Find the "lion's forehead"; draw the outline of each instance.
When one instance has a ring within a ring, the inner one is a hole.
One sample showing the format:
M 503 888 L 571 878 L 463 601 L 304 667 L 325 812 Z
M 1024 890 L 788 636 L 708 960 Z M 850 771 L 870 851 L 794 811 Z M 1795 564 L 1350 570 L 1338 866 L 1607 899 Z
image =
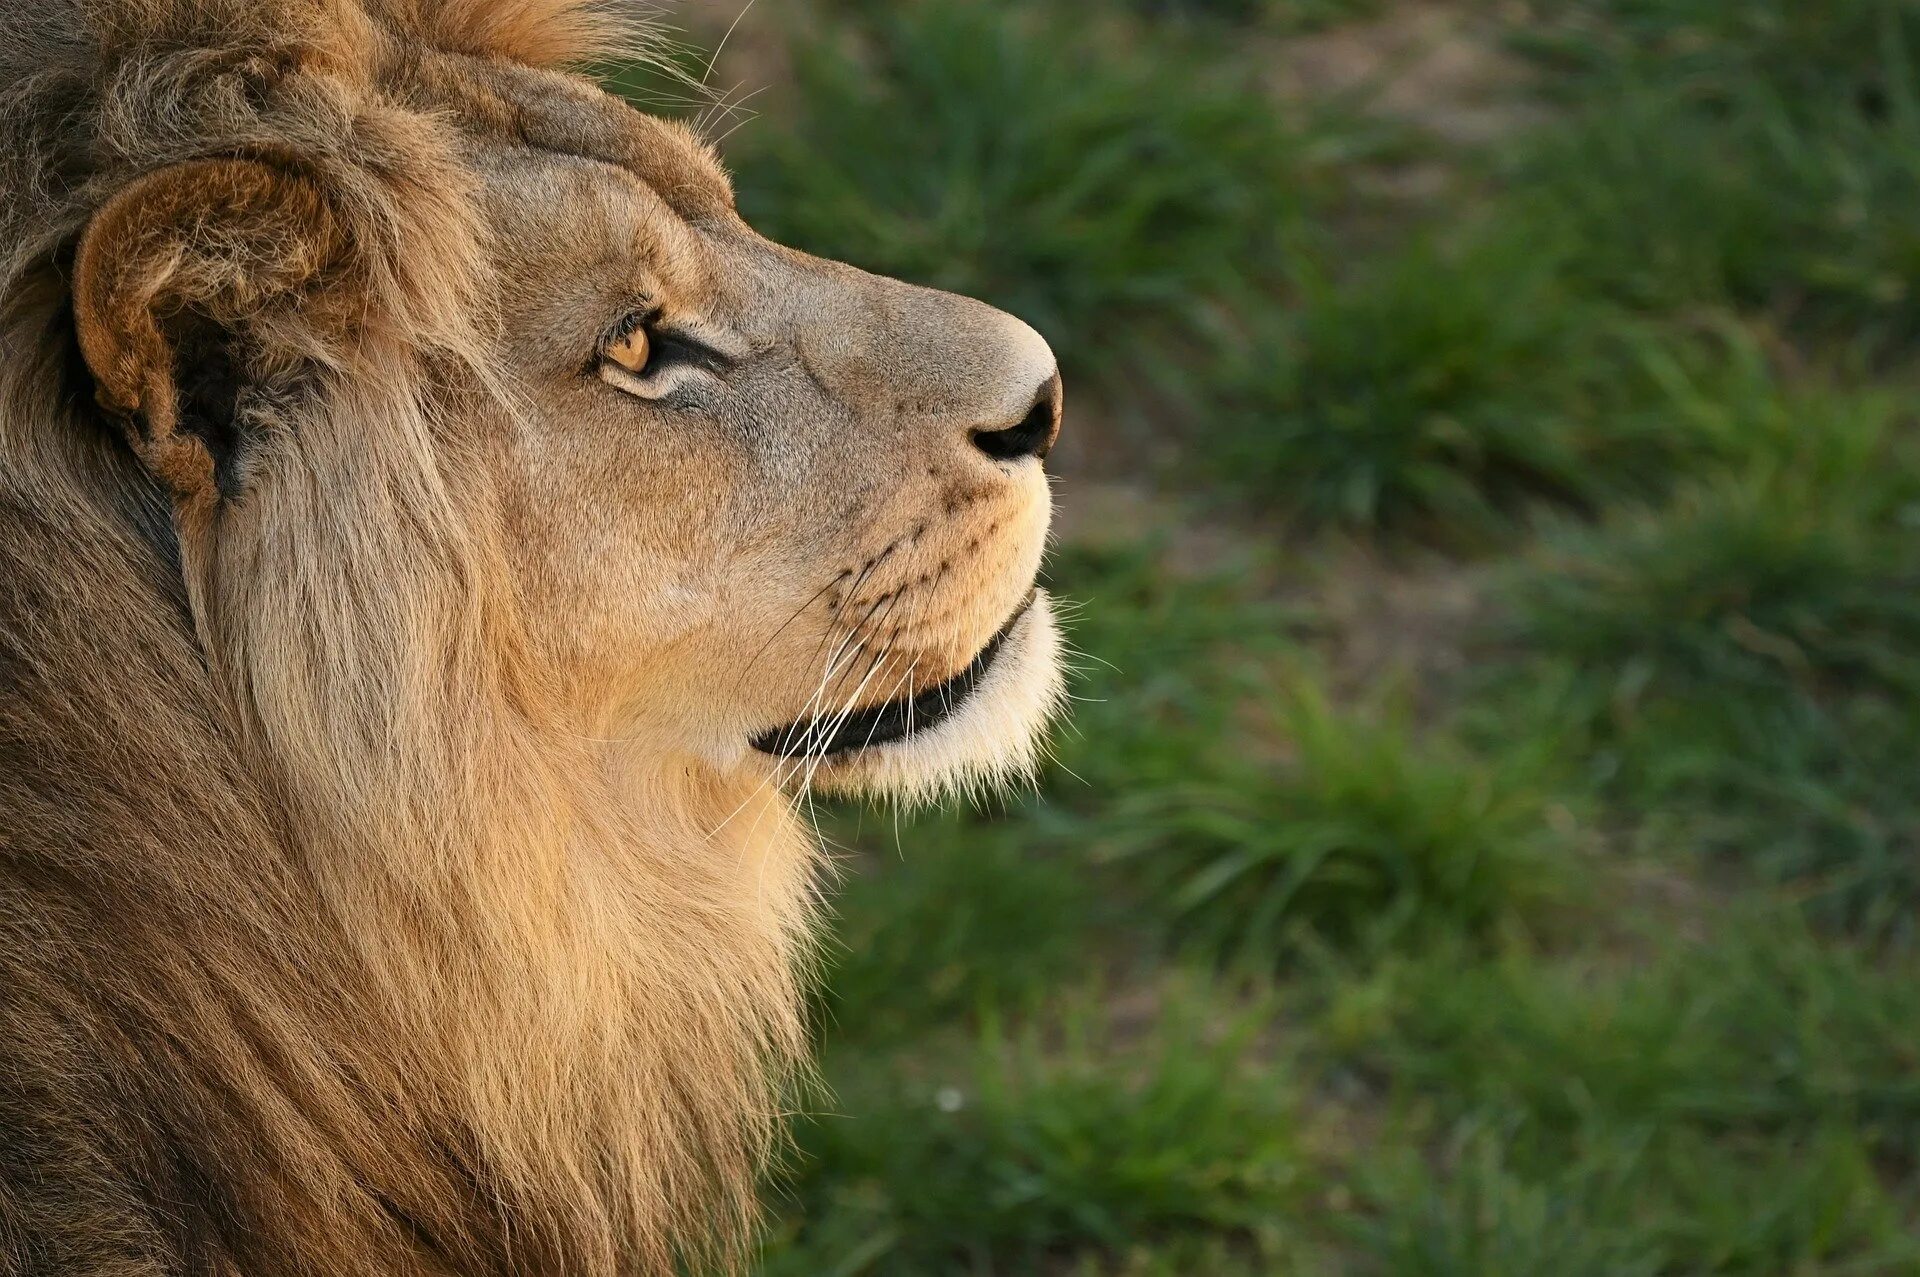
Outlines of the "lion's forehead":
M 463 129 L 490 143 L 596 161 L 625 171 L 649 187 L 676 215 L 689 220 L 721 220 L 733 217 L 733 193 L 724 171 L 709 147 L 686 126 L 638 112 L 585 77 L 449 54 L 437 54 L 404 62 L 391 78 L 393 91 L 451 115 Z

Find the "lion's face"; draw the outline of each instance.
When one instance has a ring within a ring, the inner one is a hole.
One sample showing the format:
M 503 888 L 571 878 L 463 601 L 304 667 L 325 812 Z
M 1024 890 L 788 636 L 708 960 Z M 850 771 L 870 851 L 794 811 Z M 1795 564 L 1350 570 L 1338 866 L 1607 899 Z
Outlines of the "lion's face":
M 779 766 L 828 784 L 914 789 L 1022 761 L 1057 692 L 1057 645 L 1047 599 L 1034 589 L 1051 505 L 1042 463 L 1058 429 L 1062 390 L 1051 350 L 1032 328 L 988 306 L 809 257 L 761 239 L 736 215 L 724 176 L 687 134 L 566 88 L 551 109 L 625 134 L 622 159 L 489 144 L 477 160 L 502 294 L 501 357 L 525 406 L 497 461 L 537 642 L 591 729 L 693 753 L 720 765 Z

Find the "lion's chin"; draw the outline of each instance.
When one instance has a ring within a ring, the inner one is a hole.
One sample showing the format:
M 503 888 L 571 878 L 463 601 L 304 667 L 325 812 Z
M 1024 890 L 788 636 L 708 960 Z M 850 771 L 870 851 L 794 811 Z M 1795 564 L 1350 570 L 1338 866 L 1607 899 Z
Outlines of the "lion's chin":
M 913 802 L 966 793 L 1028 778 L 1036 771 L 1047 724 L 1064 700 L 1062 642 L 1050 598 L 1038 590 L 1029 604 L 998 641 L 997 651 L 963 700 L 934 724 L 885 743 L 823 757 L 812 779 L 821 791 L 884 797 Z

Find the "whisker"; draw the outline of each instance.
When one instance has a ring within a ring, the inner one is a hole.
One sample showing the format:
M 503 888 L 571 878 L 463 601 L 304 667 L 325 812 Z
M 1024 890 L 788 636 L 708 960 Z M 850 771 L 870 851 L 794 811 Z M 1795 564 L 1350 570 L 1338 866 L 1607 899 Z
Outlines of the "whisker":
M 749 659 L 736 681 L 733 691 L 737 693 L 741 684 L 767 650 L 794 621 L 822 597 L 851 574 L 851 569 L 844 569 L 841 573 L 823 586 L 813 595 L 795 609 Z
M 768 85 L 741 94 L 737 99 L 732 96 L 744 86 L 736 85 L 711 102 L 697 122 L 696 129 L 715 147 L 741 125 L 757 118 L 757 113 L 747 110 L 745 104 L 754 97 L 765 91 Z M 727 133 L 716 138 L 711 135 L 710 131 L 714 124 L 725 117 L 739 116 Z
M 823 748 L 832 740 L 834 735 L 854 711 L 861 694 L 880 666 L 876 663 L 846 701 L 818 742 Z M 815 755 L 802 783 L 802 792 L 810 795 L 813 780 L 819 768 L 826 761 L 827 755 L 823 752 Z
M 797 722 L 811 721 L 814 726 L 803 735 L 800 747 L 802 754 L 815 743 L 820 722 L 816 707 L 823 704 L 835 681 L 843 671 L 842 660 L 850 661 L 858 656 L 860 649 L 857 645 L 850 647 L 855 637 L 850 633 L 843 638 L 830 659 L 814 695 L 810 697 L 801 717 Z
M 854 633 L 858 634 L 870 629 L 875 632 L 860 639 L 860 645 L 864 649 L 871 638 L 877 637 L 878 628 L 886 623 L 904 592 L 897 591 L 887 598 L 885 611 L 867 621 L 863 621 Z M 892 638 L 898 633 L 897 628 L 887 639 L 884 646 L 888 650 L 875 653 L 869 663 L 869 670 L 875 667 L 890 653 Z M 840 678 L 845 679 L 844 671 Z
M 759 112 L 741 108 L 742 113 L 739 119 L 723 132 L 716 135 L 711 139 L 711 145 L 717 149 L 723 147 L 737 133 L 758 121 L 762 117 Z
M 702 86 L 706 85 L 733 34 L 755 6 L 758 0 L 748 0 L 745 5 L 736 17 L 714 49 L 709 59 L 707 67 L 700 80 Z

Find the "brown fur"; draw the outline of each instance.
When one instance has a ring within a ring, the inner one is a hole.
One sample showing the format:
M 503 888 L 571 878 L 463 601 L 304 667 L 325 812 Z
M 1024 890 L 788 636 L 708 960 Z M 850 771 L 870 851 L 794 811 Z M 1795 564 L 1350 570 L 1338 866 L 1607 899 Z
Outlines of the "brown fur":
M 0 1274 L 653 1274 L 738 1264 L 752 1235 L 755 1185 L 804 1041 L 798 993 L 811 933 L 813 850 L 790 809 L 791 770 L 745 747 L 754 734 L 819 708 L 872 704 L 937 682 L 968 661 L 1029 588 L 1047 520 L 1038 465 L 984 461 L 967 435 L 1020 417 L 1051 367 L 1037 338 L 1003 315 L 768 246 L 739 223 L 719 167 L 694 139 L 550 68 L 632 46 L 636 32 L 573 0 L 48 0 L 0 35 L 0 425 Z M 729 350 L 729 373 L 675 389 L 589 373 L 595 340 L 638 297 Z M 972 727 L 988 744 L 904 746 L 825 765 L 819 779 L 915 789 L 1023 749 L 1050 677 L 1037 647 L 1023 702 Z

